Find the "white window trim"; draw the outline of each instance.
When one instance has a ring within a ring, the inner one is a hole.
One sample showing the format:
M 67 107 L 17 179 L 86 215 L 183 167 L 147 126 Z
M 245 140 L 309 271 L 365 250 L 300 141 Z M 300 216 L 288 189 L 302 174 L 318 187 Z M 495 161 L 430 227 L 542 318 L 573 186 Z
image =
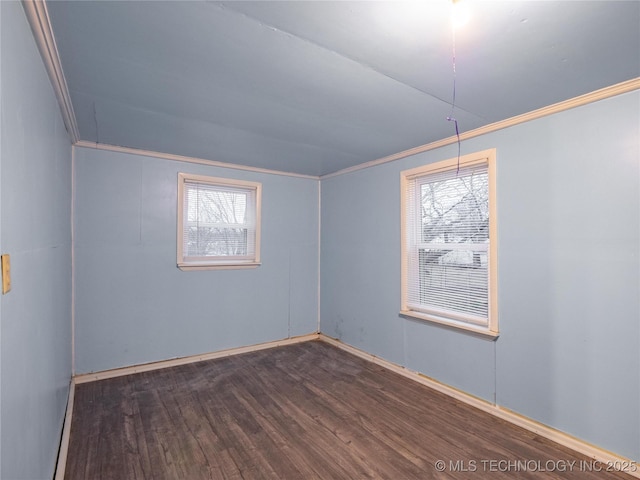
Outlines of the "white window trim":
M 248 181 L 183 173 L 178 173 L 177 216 L 177 265 L 182 271 L 241 269 L 255 268 L 261 265 L 260 256 L 261 222 L 261 197 L 262 187 L 261 183 Z M 254 189 L 256 202 L 255 209 L 255 255 L 252 261 L 228 259 L 228 261 L 216 259 L 201 261 L 185 261 L 183 255 L 183 239 L 185 182 L 192 182 L 248 189 Z
M 496 149 L 490 149 L 462 156 L 426 165 L 401 172 L 401 299 L 400 314 L 406 316 L 474 333 L 494 339 L 499 336 L 498 308 L 498 247 L 497 224 L 496 189 Z M 476 325 L 466 322 L 412 310 L 407 306 L 408 286 L 408 274 L 409 270 L 407 244 L 407 217 L 406 193 L 409 186 L 409 182 L 416 177 L 461 167 L 467 167 L 483 163 L 487 164 L 489 188 L 489 229 L 490 241 L 489 248 L 488 325 Z

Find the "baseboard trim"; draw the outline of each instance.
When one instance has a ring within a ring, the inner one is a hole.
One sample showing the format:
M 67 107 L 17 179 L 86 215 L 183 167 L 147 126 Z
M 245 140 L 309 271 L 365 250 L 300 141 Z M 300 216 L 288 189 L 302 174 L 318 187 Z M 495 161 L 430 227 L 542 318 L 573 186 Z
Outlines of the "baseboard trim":
M 257 351 L 305 342 L 318 340 L 334 346 L 365 360 L 369 361 L 465 403 L 580 453 L 605 465 L 617 465 L 637 462 L 608 451 L 571 435 L 548 426 L 508 409 L 492 403 L 394 363 L 381 358 L 321 333 L 313 333 L 305 335 L 243 347 L 234 348 L 203 354 L 86 374 L 77 375 L 72 378 L 65 417 L 58 461 L 56 469 L 55 480 L 60 480 L 64 478 L 69 441 L 75 390 L 77 384 L 161 369 L 170 367 Z M 640 465 L 636 472 L 626 472 L 633 477 L 640 478 Z
M 70 432 L 75 393 L 75 383 L 73 379 L 71 379 L 66 409 L 63 426 L 62 433 L 56 466 L 54 480 L 64 480 L 66 465 L 70 436 Z
M 89 382 L 155 370 L 207 360 L 219 358 L 288 345 L 319 339 L 319 332 L 305 335 L 287 338 L 281 340 L 257 344 L 250 346 L 234 348 L 203 354 L 144 364 L 86 374 L 74 375 L 71 380 L 69 393 L 55 472 L 54 480 L 63 480 L 65 475 L 70 436 L 76 385 Z
M 636 464 L 637 468 L 635 472 L 625 472 L 633 477 L 640 478 L 640 464 L 636 461 L 620 456 L 566 433 L 548 426 L 503 407 L 462 391 L 419 373 L 388 361 L 321 333 L 318 340 L 325 342 L 363 359 L 370 361 L 385 368 L 481 410 L 573 450 L 601 463 L 603 467 L 607 465 Z
M 78 374 L 73 377 L 75 384 L 79 384 L 145 372 L 219 358 L 262 350 L 319 339 L 319 333 L 310 334 L 288 338 L 280 340 L 262 343 L 249 346 L 232 348 L 214 352 L 189 356 L 149 363 L 119 368 L 84 374 Z

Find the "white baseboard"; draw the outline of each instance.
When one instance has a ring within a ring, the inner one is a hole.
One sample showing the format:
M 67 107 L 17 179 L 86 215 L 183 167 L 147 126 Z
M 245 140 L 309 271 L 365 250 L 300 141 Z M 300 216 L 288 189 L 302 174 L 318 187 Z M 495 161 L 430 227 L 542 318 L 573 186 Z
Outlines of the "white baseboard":
M 633 477 L 640 478 L 640 462 L 625 458 L 584 441 L 578 438 L 543 424 L 505 408 L 469 394 L 431 378 L 398 365 L 344 343 L 339 340 L 320 334 L 318 339 L 354 355 L 374 363 L 463 402 L 557 443 L 589 457 L 594 460 L 598 461 L 603 469 L 607 466 L 632 465 L 636 467 L 635 471 L 625 471 Z
M 70 437 L 70 433 L 76 385 L 89 382 L 155 370 L 207 360 L 283 346 L 319 339 L 319 333 L 314 333 L 295 337 L 243 347 L 233 348 L 215 352 L 144 364 L 86 374 L 74 375 L 71 380 L 60 446 L 54 480 L 64 480 Z
M 61 439 L 54 480 L 63 480 L 65 475 L 66 463 L 69 445 L 71 424 L 74 400 L 75 392 L 75 383 L 73 379 L 71 379 L 69 390 L 68 398 L 64 420 Z
M 632 464 L 637 466 L 636 472 L 627 471 L 632 477 L 640 478 L 640 465 L 635 461 L 625 458 L 505 408 L 491 403 L 433 379 L 383 359 L 320 333 L 315 333 L 296 337 L 244 347 L 235 348 L 204 354 L 92 373 L 74 376 L 71 383 L 55 480 L 60 480 L 64 478 L 76 384 L 111 378 L 219 358 L 314 340 L 319 340 L 334 346 L 365 360 L 370 361 L 401 375 L 509 422 L 589 457 L 601 463 L 603 467 L 607 465 L 619 465 Z
M 197 362 L 257 351 L 282 346 L 294 344 L 318 339 L 320 334 L 314 333 L 305 335 L 243 347 L 233 348 L 209 353 L 201 354 L 144 364 L 107 370 L 91 373 L 75 375 L 74 378 L 75 383 L 78 384 L 100 380 L 133 374 L 167 368 Z

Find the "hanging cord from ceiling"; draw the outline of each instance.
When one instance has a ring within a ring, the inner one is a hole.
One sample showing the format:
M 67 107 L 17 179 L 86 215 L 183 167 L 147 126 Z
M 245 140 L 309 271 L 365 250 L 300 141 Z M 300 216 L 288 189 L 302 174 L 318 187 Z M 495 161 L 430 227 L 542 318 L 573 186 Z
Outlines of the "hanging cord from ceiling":
M 461 142 L 458 122 L 454 115 L 456 100 L 456 44 L 455 25 L 452 24 L 452 67 L 453 79 L 452 96 L 451 111 L 450 115 L 446 118 L 448 122 L 453 122 L 455 126 L 455 130 L 457 141 L 458 152 L 457 157 L 457 165 L 456 176 L 458 175 L 460 167 L 461 146 Z M 456 0 L 452 0 L 455 5 Z
M 96 144 L 100 144 L 99 131 L 97 115 L 97 112 L 95 102 L 93 102 L 93 114 L 95 126 L 96 134 Z

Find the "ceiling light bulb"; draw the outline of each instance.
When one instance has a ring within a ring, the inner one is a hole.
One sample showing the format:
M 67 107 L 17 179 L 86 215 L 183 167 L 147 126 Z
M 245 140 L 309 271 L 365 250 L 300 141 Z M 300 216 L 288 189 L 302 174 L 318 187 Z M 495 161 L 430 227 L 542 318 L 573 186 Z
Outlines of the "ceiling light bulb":
M 470 16 L 470 12 L 468 2 L 464 0 L 452 0 L 452 6 L 451 19 L 453 28 L 457 29 L 469 22 Z

